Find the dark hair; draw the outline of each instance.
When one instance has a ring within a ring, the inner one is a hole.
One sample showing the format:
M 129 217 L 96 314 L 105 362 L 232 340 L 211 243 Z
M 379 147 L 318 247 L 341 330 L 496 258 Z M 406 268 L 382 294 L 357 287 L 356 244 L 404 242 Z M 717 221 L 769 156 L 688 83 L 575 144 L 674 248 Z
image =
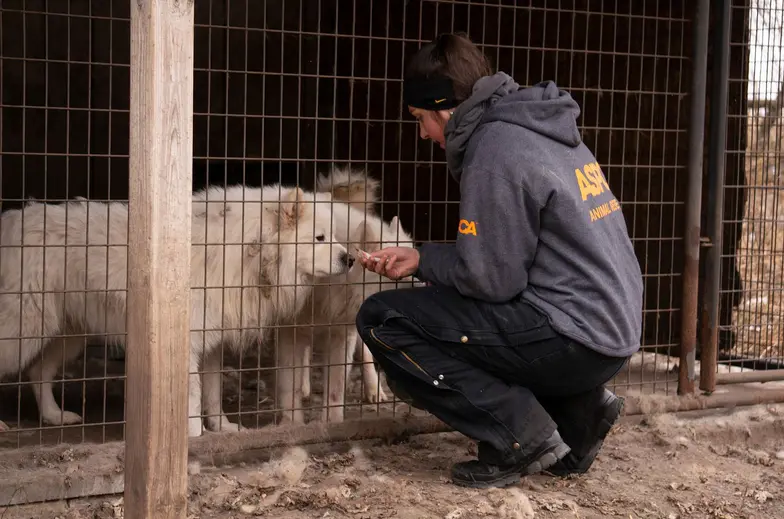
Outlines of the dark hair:
M 435 39 L 421 47 L 411 58 L 407 66 L 404 80 L 422 80 L 440 76 L 451 79 L 455 101 L 461 102 L 470 97 L 474 84 L 482 77 L 491 75 L 492 71 L 489 60 L 485 54 L 463 33 L 441 34 Z

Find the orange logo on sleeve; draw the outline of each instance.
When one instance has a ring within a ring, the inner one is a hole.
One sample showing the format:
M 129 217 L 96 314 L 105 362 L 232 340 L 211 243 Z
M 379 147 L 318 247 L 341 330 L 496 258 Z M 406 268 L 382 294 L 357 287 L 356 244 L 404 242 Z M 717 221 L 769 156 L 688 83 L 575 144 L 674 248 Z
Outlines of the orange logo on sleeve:
M 473 221 L 469 221 L 462 218 L 459 223 L 458 230 L 460 233 L 465 235 L 470 234 L 476 236 L 477 234 L 476 227 L 476 223 Z

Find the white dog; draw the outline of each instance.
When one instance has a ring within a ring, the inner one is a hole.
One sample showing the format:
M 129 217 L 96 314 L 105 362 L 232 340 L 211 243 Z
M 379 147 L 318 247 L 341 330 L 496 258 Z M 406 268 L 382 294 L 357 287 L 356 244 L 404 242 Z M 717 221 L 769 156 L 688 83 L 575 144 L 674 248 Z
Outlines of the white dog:
M 56 205 L 32 203 L 19 210 L 7 211 L 0 220 L 0 377 L 26 369 L 32 385 L 43 422 L 54 425 L 80 423 L 80 415 L 60 409 L 53 397 L 51 382 L 59 367 L 77 357 L 84 339 L 57 336 L 83 333 L 106 335 L 108 341 L 119 341 L 125 335 L 128 204 L 79 201 Z M 251 190 L 243 203 L 212 203 L 207 200 L 226 201 L 250 190 L 213 188 L 193 195 L 191 282 L 191 338 L 189 396 L 189 436 L 201 435 L 202 391 L 198 369 L 203 362 L 205 386 L 214 384 L 219 363 L 218 348 L 224 338 L 239 351 L 250 341 L 257 340 L 270 324 L 298 313 L 311 295 L 314 279 L 348 271 L 352 260 L 344 246 L 337 242 L 330 231 L 330 215 L 305 202 L 302 189 L 275 187 Z M 208 418 L 208 429 L 238 428 L 235 424 L 221 423 L 222 415 Z M 205 390 L 205 408 L 214 407 L 214 394 Z
M 328 399 L 331 406 L 329 420 L 342 421 L 346 372 L 356 352 L 362 350 L 365 397 L 370 401 L 386 399 L 370 352 L 358 336 L 354 322 L 359 307 L 364 299 L 377 291 L 396 287 L 406 282 L 392 282 L 358 266 L 348 272 L 338 273 L 316 282 L 313 295 L 298 312 L 282 322 L 275 341 L 277 364 L 280 369 L 276 386 L 276 399 L 284 410 L 284 417 L 299 422 L 303 421 L 301 400 L 310 393 L 309 367 L 313 340 L 326 345 L 325 352 L 330 360 Z M 350 250 L 357 246 L 371 252 L 384 246 L 413 246 L 413 238 L 401 228 L 396 216 L 388 225 L 370 210 L 364 210 L 365 205 L 378 201 L 378 182 L 362 172 L 335 169 L 331 176 L 319 176 L 316 192 L 303 192 L 303 202 L 315 205 L 319 220 L 331 221 L 330 229 L 336 240 Z M 230 423 L 223 410 L 218 365 L 210 365 L 210 373 L 204 373 L 204 404 L 209 424 L 215 415 L 215 427 Z M 275 197 L 280 185 L 264 188 L 236 187 L 207 196 L 216 201 L 224 201 L 232 206 L 263 198 L 265 202 Z M 212 212 L 209 217 L 216 220 L 209 225 L 220 224 L 220 213 Z M 228 430 L 236 430 L 236 425 L 230 424 Z
M 318 345 L 323 352 L 329 366 L 325 371 L 324 382 L 325 419 L 338 422 L 343 420 L 345 391 L 347 374 L 356 353 L 361 351 L 363 380 L 366 400 L 372 402 L 386 400 L 371 354 L 357 333 L 355 321 L 358 310 L 364 300 L 375 292 L 413 284 L 413 278 L 394 282 L 356 266 L 349 272 L 320 280 L 314 287 L 313 300 L 305 306 L 289 325 L 280 329 L 277 338 L 281 361 L 278 383 L 278 404 L 284 410 L 283 417 L 296 422 L 303 422 L 302 399 L 310 394 L 310 364 L 313 346 Z M 315 200 L 331 208 L 333 229 L 336 239 L 352 250 L 357 247 L 368 252 L 391 246 L 413 247 L 413 238 L 402 228 L 396 216 L 387 224 L 367 205 L 378 201 L 378 182 L 362 172 L 334 169 L 329 176 L 320 176 L 317 182 Z

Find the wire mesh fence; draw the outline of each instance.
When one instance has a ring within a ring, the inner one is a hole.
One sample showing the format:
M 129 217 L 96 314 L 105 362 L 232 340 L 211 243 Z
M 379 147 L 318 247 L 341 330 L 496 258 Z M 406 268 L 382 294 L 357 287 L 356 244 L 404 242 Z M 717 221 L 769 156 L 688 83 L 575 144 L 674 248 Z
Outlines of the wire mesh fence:
M 732 303 L 721 307 L 724 314 L 719 355 L 720 361 L 727 365 L 761 370 L 784 368 L 784 325 L 781 295 L 784 253 L 784 230 L 781 219 L 784 201 L 779 172 L 782 155 L 782 117 L 784 57 L 781 50 L 784 43 L 784 3 L 777 0 L 753 0 L 749 5 L 738 6 L 731 21 L 747 34 L 744 42 L 735 43 L 733 51 L 739 56 L 745 53 L 744 67 L 730 77 L 730 86 L 735 89 L 735 96 L 745 101 L 746 111 L 734 117 L 746 127 L 746 135 L 738 134 L 727 142 L 726 163 L 742 173 L 727 179 L 726 188 L 731 195 L 724 212 L 725 239 L 737 244 L 737 267 L 733 270 L 725 259 L 722 264 L 732 282 L 724 290 L 732 296 Z
M 262 322 L 260 314 L 227 322 L 224 306 L 249 281 L 226 276 L 227 257 L 236 246 L 262 264 L 262 249 L 243 236 L 229 238 L 230 214 L 238 214 L 242 228 L 250 214 L 262 212 L 252 189 L 300 186 L 308 198 L 318 191 L 336 192 L 334 166 L 364 173 L 379 184 L 376 198 L 363 187 L 351 210 L 333 204 L 328 211 L 362 214 L 375 224 L 370 234 L 336 237 L 370 247 L 375 242 L 453 241 L 458 223 L 459 186 L 449 178 L 442 150 L 420 140 L 417 125 L 402 103 L 402 79 L 406 56 L 441 32 L 464 31 L 485 50 L 494 65 L 527 86 L 551 78 L 573 95 L 583 110 L 578 121 L 583 138 L 596 155 L 622 207 L 643 272 L 645 287 L 643 350 L 611 384 L 620 393 L 675 393 L 679 342 L 692 26 L 690 2 L 676 0 L 523 2 L 488 1 L 198 0 L 195 5 L 193 190 L 195 212 L 218 232 L 192 238 L 204 264 L 193 288 L 201 288 L 202 320 L 192 326 L 192 341 L 215 343 L 220 354 L 202 365 L 207 426 L 235 423 L 254 428 L 285 420 L 334 419 L 398 414 L 402 409 L 353 332 L 356 299 L 383 287 L 364 278 L 361 288 L 338 283 L 319 288 L 320 298 L 294 315 Z M 128 201 L 130 38 L 129 2 L 6 0 L 0 6 L 0 170 L 4 215 L 33 199 L 55 205 L 82 197 L 92 202 Z M 126 278 L 107 266 L 124 263 L 132 252 L 106 233 L 87 244 L 65 238 L 68 253 L 57 253 L 56 239 L 39 243 L 46 266 L 85 256 L 87 270 L 96 276 L 95 298 L 87 295 L 87 282 L 76 282 L 57 297 L 81 297 L 83 314 L 103 323 L 87 329 L 59 329 L 41 340 L 68 347 L 72 362 L 58 349 L 57 369 L 65 383 L 53 384 L 57 410 L 47 422 L 40 416 L 31 373 L 0 367 L 0 417 L 11 429 L 0 433 L 0 448 L 43 443 L 119 440 L 123 438 L 125 330 L 107 325 L 124 294 Z M 778 152 L 744 148 L 747 116 L 735 104 L 729 112 L 728 167 L 740 180 L 728 186 L 728 192 L 764 192 L 749 163 L 772 165 Z M 767 249 L 743 237 L 737 269 L 744 274 L 774 247 L 775 214 L 751 212 L 743 228 L 767 229 Z M 744 343 L 762 344 L 747 326 L 776 326 L 772 316 L 765 323 L 739 306 L 733 321 L 721 323 Z M 745 286 L 774 302 L 775 259 L 764 270 L 742 275 Z M 737 2 L 733 43 L 763 48 L 765 43 L 747 42 L 752 10 Z M 14 307 L 18 324 L 22 298 L 42 298 L 43 289 L 19 297 L 18 272 L 14 281 L 1 280 L 5 307 Z M 280 271 L 255 280 L 261 299 L 285 290 Z M 749 135 L 776 131 L 776 117 L 748 117 Z M 0 337 L 1 344 L 19 358 L 19 337 Z M 90 205 L 85 214 L 115 215 L 103 205 Z M 219 318 L 208 323 L 206 307 L 214 302 Z M 745 77 L 733 62 L 733 79 L 740 89 Z M 727 196 L 727 206 L 742 205 L 743 197 Z M 208 263 L 217 266 L 218 277 L 208 275 Z M 0 246 L 11 250 L 5 242 L 0 219 Z M 354 233 L 351 218 L 342 234 Z M 283 263 L 298 265 L 296 254 Z M 765 204 L 778 207 L 769 193 Z M 736 290 L 724 287 L 729 301 Z

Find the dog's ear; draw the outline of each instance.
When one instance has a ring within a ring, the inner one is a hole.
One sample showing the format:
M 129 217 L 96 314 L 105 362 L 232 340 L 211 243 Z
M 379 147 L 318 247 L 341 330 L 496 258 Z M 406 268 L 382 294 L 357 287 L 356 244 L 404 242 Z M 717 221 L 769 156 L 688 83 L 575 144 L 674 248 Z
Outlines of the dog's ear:
M 391 219 L 390 223 L 390 227 L 392 230 L 393 235 L 385 238 L 386 240 L 398 242 L 405 237 L 406 237 L 406 233 L 401 224 L 397 215 Z
M 285 196 L 281 202 L 281 215 L 284 224 L 295 226 L 304 215 L 305 208 L 304 201 L 304 192 L 300 187 L 296 187 L 295 189 Z
M 395 231 L 397 234 L 400 229 L 399 217 L 396 214 L 392 219 L 390 223 L 390 225 Z

